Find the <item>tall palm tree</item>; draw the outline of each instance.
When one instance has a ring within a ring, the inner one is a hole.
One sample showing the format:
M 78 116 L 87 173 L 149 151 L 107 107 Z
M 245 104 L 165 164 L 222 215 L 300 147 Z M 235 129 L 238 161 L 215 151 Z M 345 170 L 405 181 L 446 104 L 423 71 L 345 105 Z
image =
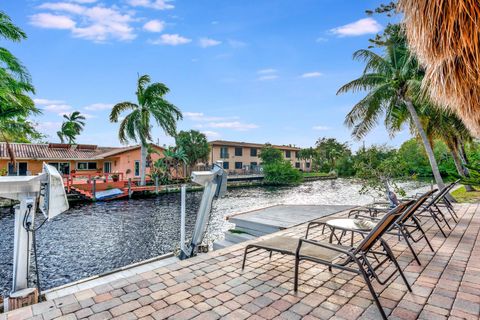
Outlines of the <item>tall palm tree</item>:
M 126 143 L 130 140 L 140 142 L 141 148 L 140 175 L 141 173 L 141 185 L 145 185 L 146 162 L 148 142 L 152 140 L 151 131 L 152 128 L 151 123 L 152 118 L 163 130 L 168 136 L 175 136 L 176 132 L 176 125 L 177 121 L 183 118 L 180 110 L 174 105 L 167 101 L 164 97 L 170 90 L 164 83 L 152 83 L 148 74 L 138 77 L 136 94 L 137 98 L 137 103 L 127 102 L 120 102 L 113 107 L 110 116 L 110 121 L 114 123 L 119 122 L 120 115 L 127 110 L 131 112 L 120 122 L 119 133 L 119 139 L 122 143 Z
M 390 39 L 385 44 L 385 51 L 383 56 L 369 50 L 359 50 L 354 53 L 354 59 L 363 60 L 366 64 L 363 74 L 358 78 L 344 85 L 338 90 L 337 94 L 353 91 L 368 91 L 367 95 L 355 105 L 346 117 L 345 123 L 348 127 L 353 128 L 353 137 L 360 139 L 366 135 L 378 122 L 380 117 L 385 116 L 384 123 L 388 131 L 393 135 L 400 129 L 399 119 L 408 120 L 403 117 L 407 112 L 411 128 L 421 139 L 429 160 L 435 180 L 439 188 L 443 188 L 444 184 L 432 148 L 421 121 L 418 111 L 422 105 L 418 102 L 420 98 L 420 87 L 423 73 L 416 60 L 410 53 L 406 45 L 406 41 L 399 28 L 390 34 Z
M 75 144 L 76 140 L 76 136 L 80 135 L 84 128 L 85 124 L 85 117 L 79 111 L 75 111 L 70 114 L 63 115 L 64 121 L 61 126 L 61 130 L 57 132 L 57 134 L 63 144 L 67 140 L 69 144 Z
M 0 137 L 6 144 L 11 163 L 15 169 L 15 155 L 9 143 L 12 140 L 24 139 L 30 135 L 37 136 L 41 136 L 27 119 L 29 116 L 41 113 L 35 106 L 28 94 L 34 93 L 30 75 L 26 69 L 21 63 L 11 52 L 0 46 Z M 0 38 L 16 42 L 26 39 L 26 33 L 15 25 L 11 20 L 9 16 L 0 10 Z

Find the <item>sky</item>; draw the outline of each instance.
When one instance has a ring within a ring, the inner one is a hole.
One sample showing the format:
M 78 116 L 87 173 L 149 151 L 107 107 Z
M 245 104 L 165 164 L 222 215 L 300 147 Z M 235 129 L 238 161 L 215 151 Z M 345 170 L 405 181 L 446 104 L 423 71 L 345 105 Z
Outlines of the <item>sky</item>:
M 2 41 L 0 45 L 12 51 L 30 71 L 36 91 L 34 101 L 44 114 L 33 119 L 50 142 L 59 142 L 56 134 L 62 122 L 62 115 L 77 110 L 87 117 L 85 129 L 76 142 L 118 147 L 118 124 L 110 123 L 108 117 L 113 104 L 124 101 L 135 101 L 137 75 L 149 74 L 153 82 L 163 82 L 171 89 L 165 98 L 183 111 L 184 119 L 178 123 L 178 130 L 195 129 L 204 132 L 211 141 L 218 139 L 261 143 L 290 144 L 302 147 L 313 146 L 319 137 L 333 137 L 349 143 L 354 150 L 363 144 L 388 144 L 397 147 L 410 136 L 407 128 L 391 140 L 381 124 L 361 141 L 352 140 L 350 131 L 343 123 L 345 115 L 365 93 L 336 95 L 338 87 L 361 75 L 363 64 L 352 60 L 353 51 L 369 46 L 368 41 L 387 24 L 387 17 L 366 15 L 364 10 L 376 8 L 382 1 L 333 0 L 73 0 L 6 0 L 1 7 L 28 35 L 28 39 L 18 44 Z M 157 127 L 153 129 L 154 143 L 170 145 L 175 142 Z

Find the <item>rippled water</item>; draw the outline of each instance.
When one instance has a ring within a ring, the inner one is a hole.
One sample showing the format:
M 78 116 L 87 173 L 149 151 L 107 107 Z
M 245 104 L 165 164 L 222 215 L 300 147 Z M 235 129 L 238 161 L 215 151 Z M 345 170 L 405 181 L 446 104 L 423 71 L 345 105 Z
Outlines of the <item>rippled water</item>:
M 65 213 L 46 223 L 37 233 L 40 274 L 43 288 L 50 288 L 170 252 L 178 247 L 180 223 L 180 194 L 168 194 L 153 198 L 124 201 L 101 202 L 76 205 Z M 372 202 L 373 197 L 358 194 L 360 186 L 352 180 L 338 179 L 333 180 L 309 182 L 293 188 L 273 188 L 261 187 L 239 188 L 229 190 L 225 197 L 215 202 L 206 238 L 209 241 L 220 238 L 231 225 L 224 218 L 231 214 L 260 208 L 277 204 L 346 204 L 359 205 Z M 3 209 L 0 213 L 0 293 L 9 291 L 11 284 L 13 241 L 13 216 L 8 209 Z M 187 193 L 187 237 L 191 234 L 202 192 Z M 420 185 L 410 182 L 404 187 L 412 193 L 418 192 Z M 44 219 L 38 214 L 36 223 Z

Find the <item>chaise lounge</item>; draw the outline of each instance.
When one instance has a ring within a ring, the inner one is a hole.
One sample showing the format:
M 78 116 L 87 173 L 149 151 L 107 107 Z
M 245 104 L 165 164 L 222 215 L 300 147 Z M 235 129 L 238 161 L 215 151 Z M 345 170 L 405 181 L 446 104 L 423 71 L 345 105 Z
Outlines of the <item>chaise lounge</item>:
M 295 256 L 295 266 L 294 289 L 296 292 L 298 288 L 298 278 L 300 262 L 304 260 L 314 262 L 328 266 L 329 270 L 336 268 L 355 273 L 362 276 L 366 283 L 374 299 L 383 319 L 387 318 L 377 295 L 371 281 L 374 279 L 383 286 L 398 272 L 410 292 L 412 290 L 389 246 L 382 238 L 382 237 L 402 215 L 407 210 L 411 207 L 414 201 L 410 201 L 401 204 L 387 213 L 368 234 L 362 233 L 364 238 L 357 247 L 316 241 L 307 239 L 299 239 L 283 236 L 278 236 L 247 245 L 245 249 L 242 269 L 245 268 L 247 254 L 259 250 L 265 250 L 270 252 L 270 256 L 274 252 Z M 376 271 L 387 262 L 392 262 L 395 267 L 393 272 L 381 280 Z

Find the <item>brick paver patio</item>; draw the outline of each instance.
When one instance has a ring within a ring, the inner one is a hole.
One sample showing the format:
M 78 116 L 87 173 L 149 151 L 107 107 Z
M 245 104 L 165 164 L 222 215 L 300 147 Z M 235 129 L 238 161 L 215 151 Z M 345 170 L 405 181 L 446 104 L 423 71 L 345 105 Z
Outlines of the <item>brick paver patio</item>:
M 378 319 L 380 316 L 362 279 L 344 271 L 329 272 L 324 266 L 302 261 L 299 292 L 293 293 L 293 257 L 276 254 L 269 261 L 267 253 L 260 251 L 249 255 L 245 271 L 240 270 L 245 243 L 147 272 L 30 307 L 20 309 L 0 316 L 0 320 L 9 320 L 30 318 L 39 320 L 64 319 L 258 319 Z M 413 289 L 413 293 L 409 293 L 400 279 L 396 278 L 385 287 L 375 284 L 384 308 L 391 319 L 480 319 L 480 204 L 457 205 L 460 220 L 448 237 L 444 238 L 427 218 L 426 226 L 436 252 L 432 253 L 422 240 L 414 246 L 420 252 L 422 266 L 418 266 L 404 243 L 394 236 L 388 236 L 387 240 L 393 249 Z M 284 234 L 299 237 L 304 235 L 306 225 L 280 232 Z M 318 228 L 311 237 L 319 240 L 326 238 Z M 386 266 L 385 272 L 391 271 L 391 266 Z M 344 216 L 345 212 L 334 216 Z

